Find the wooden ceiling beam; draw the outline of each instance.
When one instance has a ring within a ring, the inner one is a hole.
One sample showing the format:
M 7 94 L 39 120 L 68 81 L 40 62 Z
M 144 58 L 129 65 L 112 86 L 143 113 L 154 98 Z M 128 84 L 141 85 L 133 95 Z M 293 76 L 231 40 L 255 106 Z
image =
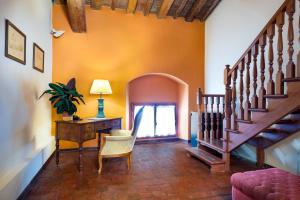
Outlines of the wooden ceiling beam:
M 91 0 L 90 3 L 91 8 L 97 10 L 101 9 L 102 1 L 103 0 Z
M 145 16 L 149 15 L 154 2 L 154 0 L 147 0 L 147 1 L 144 8 L 144 16 Z
M 128 0 L 127 14 L 128 13 L 135 13 L 136 8 L 137 6 L 137 1 L 139 0 Z
M 111 9 L 114 10 L 115 10 L 116 1 L 115 3 L 115 1 L 117 0 L 112 0 L 111 3 Z
M 167 16 L 168 12 L 172 5 L 174 1 L 175 0 L 163 0 L 163 2 L 159 10 L 158 17 L 161 18 L 165 18 Z
M 191 22 L 193 21 L 195 17 L 201 10 L 209 0 L 197 0 L 194 4 L 190 12 L 186 18 L 186 21 Z
M 180 5 L 176 11 L 173 17 L 174 17 L 175 20 L 177 17 L 179 17 L 179 16 L 182 12 L 186 5 L 188 1 L 189 0 L 182 0 Z
M 85 5 L 85 0 L 67 0 L 67 10 L 68 14 L 69 22 L 74 33 L 75 32 L 79 32 L 77 33 L 86 32 L 86 24 Z
M 200 20 L 203 21 L 205 21 L 212 12 L 220 2 L 222 0 L 212 0 L 213 2 L 214 3 L 210 3 L 212 4 L 204 10 L 206 10 L 204 14 L 202 15 L 204 16 L 200 16 Z

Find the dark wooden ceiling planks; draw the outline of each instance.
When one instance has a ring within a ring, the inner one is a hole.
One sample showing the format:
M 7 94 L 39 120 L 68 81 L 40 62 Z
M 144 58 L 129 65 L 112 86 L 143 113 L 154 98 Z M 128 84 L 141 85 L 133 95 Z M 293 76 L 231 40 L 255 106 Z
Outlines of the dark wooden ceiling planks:
M 175 19 L 179 17 L 183 17 L 187 22 L 191 22 L 196 19 L 204 22 L 216 7 L 221 0 L 55 0 L 55 3 L 62 4 L 66 4 L 72 6 L 69 2 L 84 2 L 88 5 L 90 5 L 91 9 L 99 10 L 102 6 L 109 7 L 112 9 L 120 9 L 124 10 L 128 13 L 143 12 L 145 16 L 151 14 L 156 14 L 158 18 L 164 18 L 170 16 Z M 69 12 L 69 18 L 72 29 L 76 32 L 80 31 L 83 32 L 85 24 L 85 14 L 84 9 L 79 9 L 77 6 L 75 10 L 72 8 L 71 10 L 76 12 Z M 80 19 L 83 22 L 79 23 Z M 83 26 L 81 27 L 74 27 L 76 26 Z M 66 9 L 70 11 L 70 8 Z M 78 11 L 79 13 L 75 13 Z
M 86 25 L 85 6 L 85 0 L 67 0 L 67 11 L 70 24 L 73 31 L 79 33 L 86 32 Z
M 172 5 L 174 1 L 175 0 L 165 0 L 161 3 L 163 4 L 161 5 L 158 13 L 158 17 L 161 18 L 165 18 L 167 16 L 168 12 Z

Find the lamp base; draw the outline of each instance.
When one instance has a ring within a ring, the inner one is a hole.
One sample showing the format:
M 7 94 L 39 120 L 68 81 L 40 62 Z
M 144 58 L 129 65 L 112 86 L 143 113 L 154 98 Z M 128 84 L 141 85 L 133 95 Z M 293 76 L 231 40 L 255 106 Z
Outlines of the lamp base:
M 104 99 L 103 98 L 99 98 L 98 101 L 98 113 L 96 117 L 99 118 L 105 118 L 104 109 Z

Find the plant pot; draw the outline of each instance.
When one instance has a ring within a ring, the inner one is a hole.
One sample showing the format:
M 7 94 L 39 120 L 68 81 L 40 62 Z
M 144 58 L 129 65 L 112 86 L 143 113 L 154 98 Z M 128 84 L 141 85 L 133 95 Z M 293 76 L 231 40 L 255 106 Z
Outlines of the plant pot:
M 73 119 L 73 115 L 70 115 L 66 112 L 65 111 L 62 115 L 62 120 L 65 121 L 72 121 Z

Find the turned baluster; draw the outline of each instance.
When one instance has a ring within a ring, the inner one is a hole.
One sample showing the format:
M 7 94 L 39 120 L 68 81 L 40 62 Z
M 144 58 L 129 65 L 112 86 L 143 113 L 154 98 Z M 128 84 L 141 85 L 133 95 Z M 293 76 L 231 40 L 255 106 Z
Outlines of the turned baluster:
M 247 53 L 246 58 L 246 100 L 244 108 L 245 108 L 244 111 L 245 115 L 244 119 L 250 121 L 251 119 L 251 113 L 249 109 L 250 107 L 251 109 L 250 96 L 250 71 L 251 55 L 251 50 Z
M 295 12 L 295 0 L 291 0 L 287 5 L 286 12 L 287 12 L 289 24 L 288 25 L 288 34 L 287 39 L 288 37 L 288 50 L 287 50 L 289 58 L 286 68 L 286 77 L 289 78 L 294 78 L 295 76 L 295 62 L 294 64 L 293 59 L 294 47 L 293 49 L 294 37 L 293 20 L 293 16 Z
M 211 122 L 210 139 L 211 139 L 215 138 L 214 123 L 214 113 L 213 109 L 214 101 L 214 96 L 212 96 L 210 97 L 211 101 L 210 104 L 211 102 L 211 110 L 210 114 Z
M 297 58 L 297 66 L 296 73 L 296 77 L 300 77 L 300 51 L 298 51 Z M 299 28 L 298 33 L 298 37 L 299 35 L 298 40 L 299 44 L 300 42 L 300 16 L 299 14 L 298 23 L 298 30 Z M 298 0 L 299 2 L 299 8 L 297 9 L 300 9 L 300 0 Z
M 258 43 L 257 43 L 253 46 L 252 50 L 253 60 L 253 90 L 252 102 L 251 103 L 252 108 L 258 108 L 258 99 L 256 89 L 257 91 L 257 64 L 258 48 Z
M 282 36 L 284 21 L 284 13 L 282 12 L 277 16 L 276 20 L 276 24 L 278 28 L 278 41 L 277 46 L 278 60 L 277 58 L 278 66 L 278 70 L 276 76 L 276 91 L 275 91 L 277 95 L 283 95 L 284 93 L 284 82 L 283 84 L 284 75 L 282 71 L 282 67 L 283 59 L 282 57 L 283 53 L 282 54 L 283 48 L 283 41 Z
M 244 120 L 244 115 L 243 100 L 244 89 L 243 78 L 243 74 L 245 66 L 245 62 L 243 58 L 240 64 L 239 63 L 240 79 L 240 83 L 239 87 L 240 91 L 240 106 L 239 119 Z
M 199 140 L 203 140 L 203 134 L 202 129 L 203 125 L 202 120 L 202 114 L 201 110 L 202 102 L 202 92 L 200 87 L 198 90 L 197 98 L 198 110 L 198 138 Z
M 232 123 L 231 126 L 232 130 L 236 130 L 238 129 L 237 125 L 237 121 L 235 120 L 237 120 L 236 105 L 236 85 L 237 73 L 237 69 L 235 69 L 232 73 L 232 79 L 233 83 L 232 92 L 232 112 L 231 119 L 232 117 L 231 122 Z
M 217 113 L 216 114 L 216 138 L 219 139 L 220 137 L 220 126 L 219 128 L 220 124 L 220 118 L 219 120 L 220 116 L 219 109 L 220 102 L 220 98 L 218 95 L 216 98 L 217 111 L 216 109 Z
M 222 119 L 226 118 L 225 117 L 225 97 L 223 97 L 222 100 L 222 116 L 223 114 Z
M 204 139 L 207 140 L 209 139 L 209 135 L 208 124 L 209 126 L 208 122 L 209 118 L 208 120 L 208 97 L 206 96 L 204 96 L 204 105 L 205 121 L 205 126 L 204 135 Z
M 268 56 L 269 66 L 269 80 L 267 86 L 267 94 L 270 95 L 274 95 L 275 93 L 275 84 L 273 80 L 273 70 L 274 72 L 273 63 L 274 58 L 273 47 L 273 38 L 275 34 L 275 24 L 272 23 L 268 28 L 267 31 L 268 38 L 269 44 Z
M 226 152 L 230 151 L 229 150 L 230 134 L 231 133 L 227 130 L 231 129 L 231 113 L 232 115 L 231 106 L 231 100 L 232 96 L 231 83 L 231 75 L 229 75 L 229 71 L 230 71 L 229 65 L 226 65 L 226 67 L 224 73 L 225 94 L 225 122 L 226 120 L 225 129 L 227 131 L 223 131 L 223 138 L 226 142 Z
M 258 103 L 258 107 L 262 109 L 265 109 L 266 107 L 266 100 L 264 96 L 266 95 L 266 91 L 264 86 L 265 76 L 265 57 L 264 52 L 265 54 L 266 38 L 266 34 L 264 34 L 260 37 L 259 42 L 260 50 L 260 67 L 261 77 L 260 75 L 261 80 L 261 84 L 259 92 Z

